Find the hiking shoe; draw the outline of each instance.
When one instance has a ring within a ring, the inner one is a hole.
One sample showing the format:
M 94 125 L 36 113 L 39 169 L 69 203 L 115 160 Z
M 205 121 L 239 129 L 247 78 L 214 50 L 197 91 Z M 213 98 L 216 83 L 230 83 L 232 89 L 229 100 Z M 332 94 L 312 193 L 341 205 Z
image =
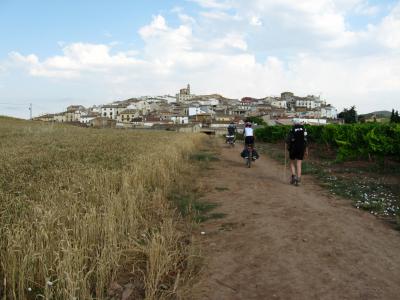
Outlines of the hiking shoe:
M 296 180 L 296 176 L 294 175 L 291 176 L 290 184 L 295 184 Z
M 296 176 L 295 183 L 294 182 L 295 186 L 299 186 L 300 182 L 301 182 L 301 178 L 297 178 Z

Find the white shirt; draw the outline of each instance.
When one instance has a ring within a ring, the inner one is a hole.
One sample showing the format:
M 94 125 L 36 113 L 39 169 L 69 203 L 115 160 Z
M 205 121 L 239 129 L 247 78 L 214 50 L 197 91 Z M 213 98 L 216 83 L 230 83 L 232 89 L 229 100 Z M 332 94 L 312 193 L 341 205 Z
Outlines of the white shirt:
M 249 127 L 245 127 L 244 130 L 244 136 L 246 137 L 250 136 L 254 136 L 253 129 L 254 128 Z

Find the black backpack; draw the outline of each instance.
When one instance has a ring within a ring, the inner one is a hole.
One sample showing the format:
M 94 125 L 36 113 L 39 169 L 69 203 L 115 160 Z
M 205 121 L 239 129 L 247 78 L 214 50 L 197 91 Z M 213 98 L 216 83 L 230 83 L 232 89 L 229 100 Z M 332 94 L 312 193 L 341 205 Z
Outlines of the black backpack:
M 297 124 L 292 127 L 290 131 L 287 139 L 287 143 L 289 147 L 289 149 L 297 148 L 298 149 L 305 148 L 307 141 L 307 134 L 306 130 L 303 125 L 297 125 Z

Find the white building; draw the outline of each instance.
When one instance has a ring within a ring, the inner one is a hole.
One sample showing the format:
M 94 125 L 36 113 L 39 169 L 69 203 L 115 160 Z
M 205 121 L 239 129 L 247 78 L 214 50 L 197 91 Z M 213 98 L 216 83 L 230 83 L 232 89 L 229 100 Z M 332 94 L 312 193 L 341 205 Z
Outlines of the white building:
M 127 107 L 127 109 L 140 111 L 143 115 L 146 115 L 158 109 L 159 107 L 160 106 L 156 103 L 149 100 L 140 100 L 130 103 Z
M 271 106 L 275 108 L 280 108 L 285 109 L 287 108 L 287 104 L 286 100 L 279 100 L 275 99 L 277 100 L 272 100 L 270 103 Z
M 215 107 L 219 105 L 220 103 L 219 99 L 211 98 L 206 100 L 201 100 L 199 101 L 200 105 L 207 106 L 211 106 Z
M 202 107 L 189 107 L 188 110 L 188 117 L 193 116 L 201 114 L 205 114 L 206 113 L 205 111 L 200 108 Z
M 327 124 L 327 120 L 325 119 L 315 119 L 297 118 L 293 118 L 293 123 L 309 124 L 316 125 L 323 125 Z
M 91 112 L 99 114 L 101 114 L 101 106 L 97 106 L 95 105 L 93 106 L 88 108 L 88 111 Z
M 58 122 L 62 123 L 67 121 L 66 114 L 64 113 L 59 113 L 54 115 L 54 121 L 56 122 Z
M 116 104 L 110 104 L 106 105 L 103 105 L 101 109 L 101 116 L 103 117 L 107 117 L 107 118 L 116 120 L 121 112 L 127 109 L 126 105 Z
M 196 97 L 196 95 L 183 95 L 177 94 L 177 102 L 185 102 L 190 100 Z
M 326 106 L 326 107 L 321 108 L 321 116 L 322 118 L 333 119 L 337 119 L 337 111 L 335 107 L 330 106 Z
M 68 111 L 64 114 L 66 118 L 66 122 L 79 122 L 80 118 L 80 117 L 83 113 L 80 111 L 79 110 L 73 111 L 69 110 L 71 111 Z
M 298 108 L 306 108 L 311 110 L 316 108 L 320 106 L 320 103 L 315 101 L 314 99 L 304 98 L 306 99 L 299 99 L 295 101 L 295 107 Z
M 89 125 L 91 121 L 97 117 L 99 116 L 94 114 L 89 114 L 87 115 L 81 115 L 80 118 L 79 122 L 85 124 Z
M 103 105 L 101 109 L 101 116 L 104 117 L 112 119 L 116 118 L 116 107 L 112 105 Z
M 279 100 L 281 100 L 281 98 L 277 97 L 267 96 L 269 97 L 265 97 L 263 100 L 263 103 L 269 105 L 271 105 L 272 102 Z
M 188 124 L 189 122 L 189 120 L 188 116 L 173 116 L 169 119 L 175 123 L 173 124 Z

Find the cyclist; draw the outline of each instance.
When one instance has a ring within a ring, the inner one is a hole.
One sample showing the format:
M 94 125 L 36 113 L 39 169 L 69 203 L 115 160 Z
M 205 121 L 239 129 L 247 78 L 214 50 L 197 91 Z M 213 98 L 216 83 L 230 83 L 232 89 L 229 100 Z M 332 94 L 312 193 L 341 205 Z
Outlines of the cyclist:
M 236 135 L 237 129 L 235 124 L 232 120 L 227 129 L 228 132 L 226 136 L 226 143 L 230 143 L 234 144 L 235 142 Z
M 244 139 L 245 137 L 245 146 L 253 146 L 254 144 L 254 131 L 250 122 L 246 122 L 245 127 L 243 131 Z
M 232 120 L 229 125 L 227 131 L 228 129 L 228 135 L 230 136 L 234 136 L 236 134 L 237 130 L 235 123 Z
M 247 158 L 248 158 L 248 148 L 252 148 L 252 156 L 254 160 L 259 158 L 259 156 L 257 152 L 254 147 L 255 140 L 254 137 L 254 131 L 250 122 L 246 122 L 245 127 L 243 131 L 244 141 L 245 141 L 245 145 L 244 149 L 242 153 L 242 157 Z
M 289 133 L 286 140 L 288 147 L 290 162 L 291 174 L 292 172 L 290 183 L 298 186 L 301 181 L 302 169 L 302 162 L 304 155 L 308 156 L 307 137 L 307 131 L 303 125 L 296 121 Z M 297 175 L 296 172 L 296 166 L 297 168 Z

